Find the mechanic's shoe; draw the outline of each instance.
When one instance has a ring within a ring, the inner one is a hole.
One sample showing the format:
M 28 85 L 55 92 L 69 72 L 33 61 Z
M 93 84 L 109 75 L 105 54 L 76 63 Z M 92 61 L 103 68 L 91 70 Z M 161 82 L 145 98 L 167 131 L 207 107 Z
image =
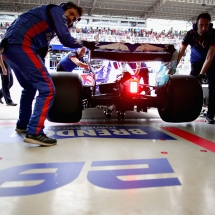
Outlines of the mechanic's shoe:
M 26 133 L 26 128 L 22 128 L 17 126 L 15 130 L 17 133 Z
M 215 120 L 212 118 L 206 117 L 206 122 L 207 120 L 208 124 L 214 124 L 215 122 Z
M 17 104 L 13 102 L 9 102 L 11 103 L 7 103 L 7 106 L 16 106 Z
M 0 98 L 0 103 L 3 104 L 4 104 L 4 101 L 3 103 L 2 98 Z
M 46 134 L 34 135 L 26 134 L 26 138 L 25 136 L 24 141 L 25 142 L 33 144 L 37 144 L 43 146 L 53 146 L 57 144 L 57 140 L 55 139 L 50 138 L 45 135 Z

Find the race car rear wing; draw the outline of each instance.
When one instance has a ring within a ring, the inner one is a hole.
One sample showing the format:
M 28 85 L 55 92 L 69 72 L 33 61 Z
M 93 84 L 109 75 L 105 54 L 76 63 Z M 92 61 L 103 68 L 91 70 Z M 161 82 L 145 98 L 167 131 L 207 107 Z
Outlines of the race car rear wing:
M 132 44 L 128 43 L 116 42 L 95 42 L 83 41 L 84 46 L 86 46 L 89 50 L 89 63 L 91 59 L 97 59 L 115 61 L 125 62 L 150 61 L 158 61 L 167 62 L 171 61 L 172 56 L 175 50 L 176 50 L 174 46 L 175 45 L 168 44 L 164 44 L 138 43 Z

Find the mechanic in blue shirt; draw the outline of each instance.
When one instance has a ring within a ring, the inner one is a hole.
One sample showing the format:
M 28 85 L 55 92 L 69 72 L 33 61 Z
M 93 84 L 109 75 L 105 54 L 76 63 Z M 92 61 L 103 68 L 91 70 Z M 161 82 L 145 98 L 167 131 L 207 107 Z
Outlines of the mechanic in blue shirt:
M 17 122 L 16 132 L 27 132 L 23 142 L 48 146 L 56 145 L 57 141 L 54 139 L 47 137 L 44 132 L 44 122 L 46 118 L 53 101 L 55 93 L 55 88 L 51 77 L 44 63 L 44 58 L 48 50 L 51 39 L 57 35 L 60 41 L 64 46 L 72 48 L 78 48 L 84 46 L 81 42 L 79 43 L 72 37 L 68 29 L 79 20 L 83 12 L 83 9 L 72 2 L 68 2 L 57 5 L 49 4 L 34 8 L 20 15 L 10 26 L 7 30 L 1 43 L 1 50 L 3 50 L 3 57 L 12 68 L 19 82 L 23 89 L 20 102 L 19 118 Z M 40 92 L 36 99 L 33 112 L 32 114 L 32 105 L 37 90 Z
M 183 39 L 182 44 L 180 48 L 178 59 L 178 63 L 179 63 L 188 45 L 192 46 L 191 47 L 191 56 L 190 54 L 191 70 L 190 75 L 196 76 L 202 84 L 202 79 L 205 78 L 205 74 L 207 75 L 209 92 L 208 97 L 208 110 L 206 116 L 206 121 L 210 124 L 214 124 L 215 106 L 215 55 L 214 57 L 215 51 L 215 30 L 211 22 L 211 18 L 210 14 L 206 13 L 201 13 L 197 18 L 196 22 L 191 30 L 187 32 Z
M 85 70 L 89 70 L 88 64 L 84 63 L 83 55 L 84 56 L 86 52 L 86 47 L 80 47 L 82 48 L 78 48 L 77 51 L 72 51 L 70 52 L 65 56 L 61 59 L 57 66 L 57 71 L 64 71 L 71 72 L 78 66 L 84 68 Z

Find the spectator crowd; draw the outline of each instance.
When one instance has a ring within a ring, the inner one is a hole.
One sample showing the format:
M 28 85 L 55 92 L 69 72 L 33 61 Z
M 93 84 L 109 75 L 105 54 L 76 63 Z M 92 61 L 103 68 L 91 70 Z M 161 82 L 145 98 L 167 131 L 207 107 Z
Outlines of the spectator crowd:
M 70 30 L 73 37 L 77 38 L 81 40 L 95 41 L 110 42 L 125 42 L 136 43 L 141 42 L 162 43 L 170 43 L 177 44 L 183 37 L 186 32 L 184 31 L 175 31 L 172 29 L 166 32 L 165 30 L 161 31 L 162 32 L 157 32 L 152 29 L 149 32 L 145 29 L 113 29 L 102 27 L 98 27 L 95 29 L 92 27 L 87 27 L 83 28 L 73 28 Z M 51 42 L 59 42 L 57 37 Z
M 176 44 L 182 39 L 186 32 L 187 31 L 181 31 L 173 30 L 173 28 L 171 28 L 167 31 L 164 30 L 160 32 L 158 32 L 152 29 L 151 30 L 141 29 L 134 29 L 130 28 L 126 29 L 121 29 L 101 27 L 95 27 L 97 28 L 91 27 L 75 27 L 70 29 L 72 36 L 81 40 L 95 41 L 112 42 L 125 42 L 136 43 L 140 42 L 163 43 L 171 43 Z M 0 40 L 2 39 L 4 34 L 6 30 L 10 25 L 10 23 L 8 22 L 1 22 L 0 25 Z M 58 38 L 55 37 L 52 41 L 53 43 L 58 42 L 59 42 Z

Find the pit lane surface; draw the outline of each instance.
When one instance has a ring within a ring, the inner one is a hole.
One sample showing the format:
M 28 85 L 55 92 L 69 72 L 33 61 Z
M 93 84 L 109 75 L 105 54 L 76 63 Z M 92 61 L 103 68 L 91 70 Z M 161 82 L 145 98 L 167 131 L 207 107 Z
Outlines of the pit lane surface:
M 48 135 L 58 139 L 58 144 L 53 147 L 40 147 L 23 142 L 23 136 L 18 134 L 14 131 L 17 118 L 19 105 L 15 107 L 0 105 L 0 208 L 3 215 L 44 215 L 64 215 L 73 214 L 90 215 L 117 214 L 188 215 L 192 214 L 199 215 L 213 215 L 215 210 L 215 180 L 214 164 L 215 160 L 215 141 L 214 125 L 207 125 L 202 116 L 193 122 L 176 124 L 163 122 L 159 117 L 156 109 L 150 108 L 148 113 L 128 112 L 124 121 L 118 120 L 115 112 L 111 119 L 104 117 L 102 109 L 97 108 L 83 111 L 83 119 L 79 123 L 63 124 L 46 122 L 46 131 Z M 19 103 L 19 88 L 15 85 L 11 91 L 14 101 Z

